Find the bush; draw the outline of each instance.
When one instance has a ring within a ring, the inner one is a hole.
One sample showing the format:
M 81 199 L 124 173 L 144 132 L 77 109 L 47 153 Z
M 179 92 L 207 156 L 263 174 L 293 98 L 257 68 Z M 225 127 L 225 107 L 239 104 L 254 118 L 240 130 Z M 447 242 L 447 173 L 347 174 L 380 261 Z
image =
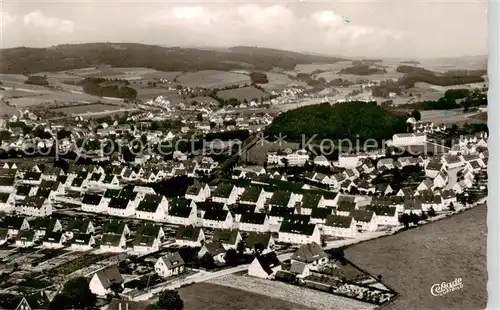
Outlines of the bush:
M 266 74 L 265 73 L 257 72 L 251 72 L 250 75 L 251 82 L 255 84 L 264 84 L 268 83 L 268 79 Z
M 23 83 L 33 85 L 48 86 L 49 84 L 45 76 L 29 76 L 27 80 Z

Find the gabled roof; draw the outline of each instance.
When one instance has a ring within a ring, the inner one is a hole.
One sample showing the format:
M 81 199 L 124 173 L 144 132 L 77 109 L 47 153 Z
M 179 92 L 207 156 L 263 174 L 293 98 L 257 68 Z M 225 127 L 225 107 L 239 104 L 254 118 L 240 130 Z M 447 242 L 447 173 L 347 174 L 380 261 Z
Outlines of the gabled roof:
M 302 207 L 310 208 L 312 209 L 317 208 L 322 196 L 317 194 L 304 194 L 302 200 Z
M 255 204 L 258 200 L 262 191 L 262 188 L 255 186 L 249 186 L 251 187 L 246 188 L 241 197 L 240 200 L 241 201 L 254 202 Z
M 180 240 L 184 240 L 197 241 L 201 230 L 202 229 L 198 227 L 188 226 L 180 226 L 177 231 L 176 234 L 176 239 Z
M 404 209 L 407 210 L 421 210 L 422 208 L 422 202 L 419 200 L 405 200 L 404 205 Z
M 248 212 L 247 213 L 243 213 L 240 220 L 240 223 L 252 224 L 263 225 L 267 217 L 268 216 L 264 213 Z
M 60 243 L 62 238 L 63 234 L 62 232 L 52 232 L 50 231 L 46 233 L 43 239 L 44 242 L 55 243 Z
M 74 219 L 70 221 L 66 227 L 66 231 L 70 232 L 81 233 L 86 233 L 88 228 L 91 224 L 90 220 L 88 219 Z
M 174 253 L 169 253 L 159 258 L 165 265 L 168 269 L 170 269 L 182 266 L 185 264 L 182 258 L 178 252 L 172 252 Z
M 443 167 L 442 163 L 441 163 L 437 161 L 432 161 L 428 163 L 426 167 L 427 170 L 440 171 Z
M 281 265 L 281 263 L 277 256 L 275 252 L 268 252 L 268 253 L 261 255 L 257 256 L 256 258 L 263 269 L 268 275 L 269 275 L 273 273 L 272 267 L 273 268 L 277 267 Z
M 229 212 L 227 210 L 217 209 L 210 209 L 206 211 L 203 217 L 204 220 L 225 221 L 227 217 Z
M 201 184 L 199 182 L 188 187 L 187 191 L 186 189 L 186 194 L 191 195 L 197 196 L 200 193 L 204 186 Z
M 48 232 L 53 230 L 58 220 L 58 219 L 50 217 L 37 217 L 34 221 L 32 225 L 33 230 L 38 231 L 38 230 L 42 231 L 46 231 Z
M 198 202 L 196 203 L 198 210 L 208 211 L 211 210 L 223 210 L 224 206 L 224 204 L 210 201 L 207 201 L 203 202 Z
M 124 281 L 118 269 L 115 265 L 100 270 L 95 273 L 95 274 L 98 278 L 105 289 L 111 288 L 110 287 L 114 284 L 122 284 Z
M 231 184 L 224 183 L 220 183 L 217 187 L 212 194 L 213 197 L 216 197 L 229 198 L 230 195 L 233 189 L 233 185 Z
M 118 209 L 126 209 L 130 201 L 130 200 L 126 198 L 116 197 L 115 198 L 111 198 L 111 199 L 108 206 L 109 208 Z
M 121 235 L 124 233 L 125 229 L 126 225 L 127 226 L 125 222 L 123 222 L 115 220 L 111 220 L 109 221 L 103 225 L 102 233 L 104 234 L 107 233 L 117 234 Z
M 234 245 L 236 243 L 238 235 L 239 235 L 239 231 L 235 229 L 216 229 L 214 232 L 213 239 L 211 240 L 216 241 L 223 243 Z
M 6 203 L 11 195 L 11 193 L 0 193 L 0 203 Z
M 139 228 L 138 229 L 136 234 L 139 235 L 151 236 L 158 237 L 160 232 L 161 226 L 146 222 L 143 222 Z
M 456 197 L 456 195 L 454 191 L 450 189 L 443 189 L 445 190 L 441 190 L 440 193 L 443 199 L 448 199 Z
M 302 222 L 298 222 L 288 221 L 284 220 L 280 226 L 279 232 L 291 233 L 295 234 L 308 235 L 308 236 L 312 235 L 316 226 L 315 224 L 310 224 Z
M 0 186 L 13 186 L 15 182 L 15 178 L 13 177 L 1 177 L 0 180 Z
M 245 240 L 245 245 L 249 248 L 253 248 L 256 244 L 260 243 L 261 244 L 265 247 L 267 247 L 272 236 L 271 233 L 263 233 L 249 232 Z
M 18 186 L 17 187 L 16 195 L 23 196 L 28 196 L 31 190 L 34 186 L 26 184 L 22 184 Z
M 24 217 L 12 216 L 6 216 L 1 223 L 3 228 L 13 229 L 17 229 L 17 230 L 21 229 L 22 226 L 25 220 L 25 218 Z
M 207 250 L 210 255 L 215 256 L 222 253 L 225 253 L 226 251 L 225 249 L 220 242 L 214 241 L 206 243 L 205 242 L 204 246 Z
M 33 171 L 29 171 L 24 174 L 24 180 L 31 180 L 33 181 L 40 180 L 42 173 Z
M 95 205 L 99 205 L 103 197 L 99 195 L 93 194 L 85 194 L 82 200 L 82 204 Z
M 26 207 L 39 209 L 42 208 L 43 205 L 46 199 L 47 198 L 35 196 L 29 196 L 24 199 L 21 204 Z
M 311 218 L 314 219 L 326 219 L 327 215 L 331 214 L 331 209 L 327 208 L 313 208 L 311 211 Z
M 35 231 L 33 230 L 20 230 L 16 237 L 16 240 L 25 241 L 34 241 L 35 237 Z
M 291 257 L 292 260 L 294 260 L 306 263 L 311 263 L 325 257 L 328 257 L 328 253 L 324 252 L 320 245 L 314 242 L 306 244 L 305 244 L 298 248 L 295 252 Z
M 102 236 L 101 243 L 101 247 L 102 245 L 111 246 L 119 246 L 121 241 L 122 235 L 115 234 L 111 234 L 107 233 L 109 234 L 103 234 Z
M 178 205 L 170 207 L 169 212 L 168 211 L 169 216 L 184 218 L 188 218 L 190 215 L 192 211 L 192 208 L 188 206 L 185 206 Z
M 180 198 L 173 198 L 170 202 L 170 208 L 181 207 L 186 208 L 190 207 L 192 200 L 183 198 L 182 197 Z
M 164 196 L 160 195 L 158 195 L 146 194 L 144 198 L 139 204 L 137 208 L 137 211 L 147 212 L 151 212 L 152 213 L 156 212 Z
M 326 221 L 325 225 L 328 226 L 342 228 L 350 228 L 354 217 L 348 216 L 332 215 L 328 215 Z
M 369 211 L 365 210 L 353 210 L 352 212 L 351 210 L 350 216 L 352 216 L 356 222 L 363 222 L 367 223 L 371 222 L 374 216 L 374 212 Z
M 41 291 L 25 297 L 24 298 L 28 304 L 31 309 L 48 309 L 50 301 L 47 296 L 43 291 Z
M 395 216 L 396 212 L 396 207 L 384 206 L 369 206 L 365 208 L 367 209 L 366 210 L 374 212 L 377 216 Z
M 139 234 L 137 234 L 134 239 L 134 246 L 145 246 L 149 247 L 153 246 L 154 242 L 157 238 L 156 236 L 151 236 Z
M 353 202 L 339 201 L 338 204 L 337 211 L 346 212 L 350 212 L 354 210 L 355 210 L 356 206 L 357 205 Z

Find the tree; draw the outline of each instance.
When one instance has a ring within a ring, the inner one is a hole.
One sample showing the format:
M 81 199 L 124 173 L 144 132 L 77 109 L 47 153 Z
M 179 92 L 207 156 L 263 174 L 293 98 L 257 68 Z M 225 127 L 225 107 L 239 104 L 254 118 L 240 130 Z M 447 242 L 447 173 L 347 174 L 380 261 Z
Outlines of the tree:
M 61 292 L 54 297 L 49 306 L 49 309 L 54 310 L 79 309 L 89 310 L 98 309 L 96 305 L 97 299 L 95 295 L 90 290 L 88 281 L 83 277 L 79 277 L 77 278 L 71 279 L 66 282 Z
M 415 224 L 413 225 L 418 225 L 418 224 L 420 220 L 420 216 L 418 214 L 414 213 L 410 213 L 410 218 L 409 216 L 410 223 Z
M 399 222 L 405 226 L 405 228 L 408 228 L 410 223 L 410 219 L 408 214 L 404 213 L 399 217 Z
M 148 310 L 182 310 L 184 305 L 183 301 L 177 291 L 173 290 L 167 290 L 162 292 L 161 291 L 158 302 L 156 304 L 152 304 L 147 307 Z
M 422 213 L 420 217 L 420 220 L 424 221 L 428 219 L 428 216 L 426 212 L 422 211 Z
M 413 110 L 411 113 L 411 117 L 415 118 L 416 121 L 420 121 L 421 119 L 421 115 L 420 111 L 416 110 Z
M 260 256 L 265 249 L 265 247 L 262 243 L 258 242 L 254 245 L 254 251 L 257 256 Z
M 237 245 L 237 251 L 238 255 L 242 256 L 245 250 L 245 243 L 242 239 Z
M 239 263 L 239 256 L 236 250 L 234 249 L 229 249 L 225 254 L 224 261 L 225 259 L 226 263 L 232 266 L 237 266 Z
M 429 217 L 433 217 L 436 216 L 436 212 L 432 206 L 431 206 L 428 211 L 428 215 Z

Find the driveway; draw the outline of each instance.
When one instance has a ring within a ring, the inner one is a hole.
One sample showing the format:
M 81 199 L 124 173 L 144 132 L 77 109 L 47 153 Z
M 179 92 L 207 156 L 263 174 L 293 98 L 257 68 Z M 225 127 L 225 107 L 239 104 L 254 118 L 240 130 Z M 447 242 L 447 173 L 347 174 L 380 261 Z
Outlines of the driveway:
M 463 169 L 463 167 L 459 167 L 451 169 L 447 170 L 449 178 L 447 185 L 445 187 L 445 189 L 452 189 L 454 185 L 458 182 L 458 177 L 457 175 L 459 171 Z

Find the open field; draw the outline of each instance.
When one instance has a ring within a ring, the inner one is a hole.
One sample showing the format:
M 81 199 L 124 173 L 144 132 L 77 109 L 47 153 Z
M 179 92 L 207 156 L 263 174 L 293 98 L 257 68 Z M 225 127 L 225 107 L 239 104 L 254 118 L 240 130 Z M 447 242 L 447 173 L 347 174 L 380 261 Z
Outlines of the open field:
M 382 281 L 401 295 L 384 308 L 390 309 L 485 309 L 487 300 L 487 291 L 486 242 L 487 226 L 486 222 L 487 206 L 479 206 L 472 209 L 445 219 L 387 237 L 376 239 L 355 245 L 346 249 L 346 257 L 361 268 L 374 275 L 382 275 Z M 430 289 L 433 284 L 452 281 L 460 276 L 463 280 L 464 288 L 436 298 L 430 293 Z
M 249 87 L 244 87 L 240 88 L 224 90 L 217 92 L 217 96 L 225 100 L 228 100 L 232 98 L 235 98 L 241 101 L 245 99 L 249 102 L 253 99 L 256 98 L 258 99 L 262 97 L 266 97 L 269 95 L 268 94 L 252 86 L 247 86 Z
M 226 309 L 278 309 L 283 310 L 302 309 L 307 310 L 311 309 L 298 304 L 283 300 L 269 297 L 264 295 L 220 285 L 203 282 L 179 289 L 179 293 L 184 303 L 184 309 L 188 310 L 195 309 L 213 310 Z
M 0 117 L 4 117 L 5 116 L 10 117 L 13 115 L 18 115 L 18 112 L 16 108 L 11 106 L 9 106 L 2 101 L 0 101 Z
M 54 109 L 54 110 L 65 113 L 66 115 L 70 116 L 74 115 L 85 114 L 89 112 L 95 113 L 102 112 L 109 112 L 118 110 L 123 108 L 127 108 L 125 106 L 121 106 L 101 104 L 94 104 L 90 105 L 84 105 L 67 107 Z
M 203 71 L 191 72 L 187 72 L 177 76 L 178 82 L 187 86 L 196 87 L 222 87 L 232 85 L 242 85 L 250 83 L 250 79 L 248 75 L 240 73 L 212 70 L 205 70 Z
M 479 122 L 474 116 L 479 114 L 478 112 L 472 113 L 465 113 L 461 110 L 428 110 L 426 111 L 421 111 L 421 120 L 425 122 L 433 122 L 436 124 L 450 124 L 468 122 Z
M 360 309 L 366 310 L 373 309 L 373 305 L 352 299 L 310 289 L 300 287 L 277 281 L 274 281 L 247 276 L 230 275 L 214 279 L 210 282 L 233 288 L 238 288 L 247 291 L 247 294 L 254 293 L 270 297 L 271 298 L 277 298 L 289 301 L 300 305 L 299 309 L 347 309 L 351 310 Z M 271 305 L 264 307 L 259 307 L 259 309 L 273 309 Z
M 176 91 L 170 91 L 167 89 L 158 87 L 154 88 L 141 88 L 134 86 L 134 87 L 137 91 L 137 99 L 139 99 L 143 101 L 153 100 L 160 95 L 164 97 L 164 99 L 169 100 L 172 104 L 176 104 L 183 101 L 181 97 L 178 96 Z

